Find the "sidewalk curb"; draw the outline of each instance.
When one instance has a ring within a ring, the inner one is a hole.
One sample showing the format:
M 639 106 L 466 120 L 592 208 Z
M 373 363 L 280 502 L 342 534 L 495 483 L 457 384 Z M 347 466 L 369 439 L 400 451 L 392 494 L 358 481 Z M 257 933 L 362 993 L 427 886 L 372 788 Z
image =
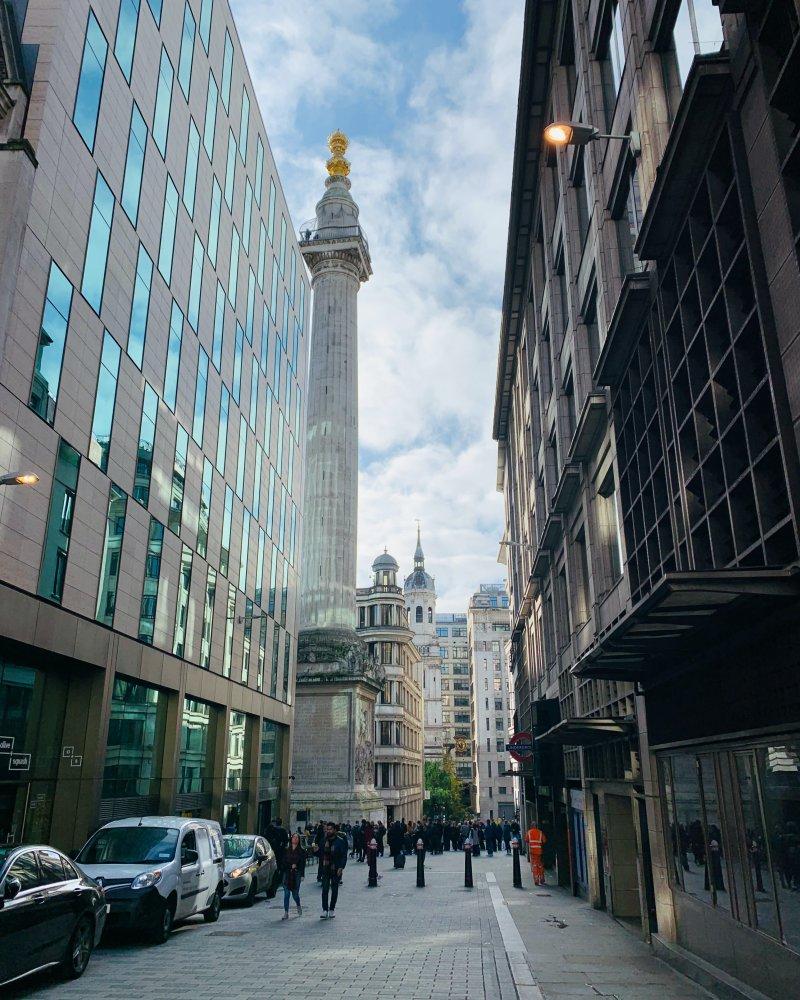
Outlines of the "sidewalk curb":
M 525 946 L 515 922 L 508 908 L 504 897 L 493 872 L 485 872 L 491 900 L 502 938 L 513 981 L 519 1000 L 545 1000 L 527 961 Z

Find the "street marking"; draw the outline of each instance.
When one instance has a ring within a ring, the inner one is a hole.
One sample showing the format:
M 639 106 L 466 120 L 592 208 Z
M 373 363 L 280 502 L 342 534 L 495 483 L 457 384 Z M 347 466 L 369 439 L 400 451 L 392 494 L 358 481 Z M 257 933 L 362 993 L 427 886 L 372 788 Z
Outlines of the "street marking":
M 527 963 L 525 946 L 493 872 L 486 872 L 486 878 L 492 903 L 502 938 L 513 981 L 520 1000 L 545 1000 Z

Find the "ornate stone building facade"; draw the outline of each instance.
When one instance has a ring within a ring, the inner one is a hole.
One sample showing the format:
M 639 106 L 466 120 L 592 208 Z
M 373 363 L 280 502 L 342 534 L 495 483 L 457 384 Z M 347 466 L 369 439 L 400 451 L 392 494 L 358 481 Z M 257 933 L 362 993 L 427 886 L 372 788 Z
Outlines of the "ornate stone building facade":
M 421 818 L 424 786 L 422 657 L 413 641 L 402 590 L 397 584 L 398 563 L 385 551 L 373 563 L 373 585 L 357 590 L 357 631 L 367 644 L 370 656 L 382 667 L 386 678 L 375 709 L 374 785 L 384 805 L 386 824 L 398 819 L 413 820 Z
M 414 633 L 414 641 L 422 657 L 424 701 L 424 740 L 425 758 L 431 760 L 441 760 L 444 753 L 444 733 L 442 721 L 442 667 L 435 627 L 436 605 L 435 579 L 425 570 L 425 561 L 419 527 L 414 558 L 414 569 L 404 582 L 404 592 L 409 623 Z

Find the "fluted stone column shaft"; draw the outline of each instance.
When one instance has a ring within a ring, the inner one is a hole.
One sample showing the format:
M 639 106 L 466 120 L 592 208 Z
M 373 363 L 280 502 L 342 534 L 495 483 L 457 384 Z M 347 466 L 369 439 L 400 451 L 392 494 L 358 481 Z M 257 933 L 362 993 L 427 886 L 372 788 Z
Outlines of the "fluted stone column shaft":
M 311 354 L 309 371 L 304 514 L 304 546 L 300 619 L 302 627 L 355 627 L 355 602 L 358 474 L 357 295 L 360 286 L 358 266 L 347 251 L 323 253 L 311 263 L 314 298 Z

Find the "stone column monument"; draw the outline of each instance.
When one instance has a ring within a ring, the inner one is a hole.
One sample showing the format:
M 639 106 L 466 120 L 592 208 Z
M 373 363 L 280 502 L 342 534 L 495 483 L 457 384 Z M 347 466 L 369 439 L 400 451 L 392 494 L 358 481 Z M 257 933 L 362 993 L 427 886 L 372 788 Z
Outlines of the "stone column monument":
M 344 156 L 349 140 L 338 130 L 327 140 L 332 155 L 327 162 L 326 190 L 316 207 L 316 220 L 302 228 L 300 247 L 311 274 L 314 297 L 309 372 L 300 618 L 293 758 L 292 823 L 330 819 L 341 822 L 383 816 L 382 802 L 374 787 L 375 702 L 384 682 L 384 671 L 369 654 L 368 645 L 355 631 L 358 458 L 357 335 L 357 297 L 360 286 L 372 273 L 368 244 L 359 223 L 359 210 L 350 193 L 349 163 Z

